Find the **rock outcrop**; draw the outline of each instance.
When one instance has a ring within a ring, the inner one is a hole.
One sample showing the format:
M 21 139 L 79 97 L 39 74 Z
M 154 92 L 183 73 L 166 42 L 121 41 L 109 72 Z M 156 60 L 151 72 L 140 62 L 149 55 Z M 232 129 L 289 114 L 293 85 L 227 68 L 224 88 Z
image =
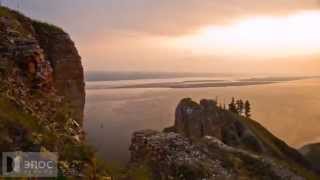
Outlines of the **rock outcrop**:
M 318 179 L 319 177 L 312 168 L 310 164 L 298 151 L 290 147 L 285 143 L 274 136 L 259 124 L 250 119 L 231 112 L 218 106 L 216 102 L 212 100 L 201 100 L 199 104 L 193 101 L 189 98 L 185 98 L 179 103 L 176 112 L 176 117 L 174 126 L 166 129 L 162 132 L 158 132 L 150 130 L 140 131 L 133 134 L 132 143 L 130 148 L 131 152 L 131 162 L 132 166 L 136 166 L 141 165 L 149 167 L 154 179 L 240 179 Z
M 173 131 L 182 134 L 191 139 L 196 140 L 206 136 L 212 136 L 217 138 L 227 145 L 251 151 L 258 154 L 262 154 L 283 159 L 289 159 L 304 166 L 308 166 L 308 163 L 297 150 L 290 147 L 284 142 L 273 135 L 262 126 L 256 122 L 250 119 L 231 112 L 220 107 L 218 107 L 216 101 L 203 99 L 199 104 L 193 101 L 189 98 L 185 98 L 179 103 L 176 109 L 175 122 L 174 126 L 170 128 Z

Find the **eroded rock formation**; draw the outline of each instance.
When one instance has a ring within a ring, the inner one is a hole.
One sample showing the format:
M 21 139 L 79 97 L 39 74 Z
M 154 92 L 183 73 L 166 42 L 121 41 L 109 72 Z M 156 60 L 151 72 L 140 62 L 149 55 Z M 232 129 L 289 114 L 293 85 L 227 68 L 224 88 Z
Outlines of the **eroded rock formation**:
M 213 100 L 207 100 L 205 99 L 201 100 L 199 104 L 193 101 L 189 98 L 181 100 L 176 109 L 175 122 L 174 126 L 170 128 L 173 131 L 182 134 L 191 139 L 197 140 L 205 136 L 212 136 L 217 138 L 227 145 L 244 149 L 260 154 L 264 154 L 270 156 L 275 156 L 286 159 L 286 157 L 306 166 L 309 164 L 304 159 L 301 154 L 273 135 L 259 124 L 252 120 L 231 112 L 216 105 L 218 104 Z M 279 154 L 278 148 L 281 150 Z

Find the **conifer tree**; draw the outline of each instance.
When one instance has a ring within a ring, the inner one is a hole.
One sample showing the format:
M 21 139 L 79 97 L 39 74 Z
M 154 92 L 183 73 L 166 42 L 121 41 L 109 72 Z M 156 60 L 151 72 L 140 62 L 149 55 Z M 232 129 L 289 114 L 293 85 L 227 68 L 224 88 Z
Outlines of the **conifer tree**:
M 234 113 L 237 113 L 236 105 L 235 100 L 235 98 L 233 97 L 230 104 L 229 105 L 229 110 Z
M 244 105 L 245 115 L 248 119 L 249 118 L 251 117 L 251 106 L 249 101 L 247 100 Z
M 242 115 L 244 111 L 244 104 L 242 100 L 241 99 L 236 101 L 236 105 L 237 113 L 240 115 Z

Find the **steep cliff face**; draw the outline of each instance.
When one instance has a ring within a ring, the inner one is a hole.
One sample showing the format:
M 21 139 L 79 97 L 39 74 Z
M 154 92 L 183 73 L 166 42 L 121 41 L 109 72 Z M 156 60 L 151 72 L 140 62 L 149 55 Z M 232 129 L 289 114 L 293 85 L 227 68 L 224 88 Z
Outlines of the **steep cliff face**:
M 216 102 L 212 100 L 201 100 L 199 104 L 193 101 L 189 98 L 185 98 L 179 103 L 176 110 L 174 127 L 166 128 L 163 133 L 148 130 L 134 133 L 131 146 L 132 164 L 142 164 L 150 168 L 155 179 L 253 179 L 318 179 L 319 177 L 310 164 L 298 151 L 290 147 L 285 143 L 274 136 L 262 126 L 256 122 L 250 119 L 231 112 L 218 106 Z
M 83 113 L 85 100 L 84 79 L 84 75 L 80 57 L 74 43 L 66 33 L 59 28 L 44 23 L 40 23 L 35 21 L 32 24 L 35 30 L 36 36 L 35 36 L 38 41 L 40 46 L 44 51 L 45 56 L 52 65 L 53 70 L 54 84 L 55 89 L 56 87 L 58 95 L 64 96 L 66 101 L 68 101 L 74 110 L 73 114 L 72 116 L 80 123 L 82 123 L 83 117 Z
M 85 92 L 84 92 L 83 69 L 81 65 L 80 57 L 72 41 L 68 35 L 59 28 L 48 24 L 35 21 L 15 11 L 0 6 L 0 135 L 0 152 L 21 151 L 27 151 L 36 152 L 45 151 L 58 152 L 59 156 L 59 172 L 63 175 L 70 171 L 74 172 L 74 175 L 85 176 L 84 173 L 91 169 L 94 155 L 90 148 L 84 144 L 84 133 L 82 127 Z

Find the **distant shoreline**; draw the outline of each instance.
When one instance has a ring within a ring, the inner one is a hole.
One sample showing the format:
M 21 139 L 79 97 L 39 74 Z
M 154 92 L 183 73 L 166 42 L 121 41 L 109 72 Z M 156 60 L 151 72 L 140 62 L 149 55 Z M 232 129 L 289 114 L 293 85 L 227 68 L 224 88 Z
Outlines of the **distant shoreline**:
M 189 84 L 169 83 L 151 83 L 147 84 L 129 85 L 122 86 L 107 88 L 110 89 L 120 89 L 139 88 L 170 88 L 174 89 L 185 88 L 202 88 L 217 87 L 221 87 L 240 86 L 244 86 L 257 85 L 268 84 L 279 83 L 275 81 L 269 82 L 242 82 L 238 81 L 240 82 L 225 82 L 213 83 L 193 84 Z
M 129 80 L 133 80 L 154 79 L 165 79 L 186 78 L 198 78 L 209 77 L 213 78 L 220 77 L 233 77 L 238 76 L 234 74 L 222 73 L 193 73 L 187 72 L 183 73 L 165 72 L 105 72 L 101 71 L 91 72 L 90 71 L 85 73 L 85 77 L 86 81 L 91 82 L 96 81 L 94 82 L 101 81 L 112 81 Z
M 245 86 L 271 84 L 290 81 L 300 80 L 305 79 L 310 79 L 314 77 L 271 77 L 269 78 L 260 78 L 240 79 L 235 81 L 225 80 L 199 80 L 176 82 L 169 82 L 149 83 L 145 83 L 130 85 L 124 85 L 106 88 L 107 89 L 129 89 L 148 88 L 170 88 L 174 89 L 185 88 L 200 88 L 221 87 L 243 86 Z

